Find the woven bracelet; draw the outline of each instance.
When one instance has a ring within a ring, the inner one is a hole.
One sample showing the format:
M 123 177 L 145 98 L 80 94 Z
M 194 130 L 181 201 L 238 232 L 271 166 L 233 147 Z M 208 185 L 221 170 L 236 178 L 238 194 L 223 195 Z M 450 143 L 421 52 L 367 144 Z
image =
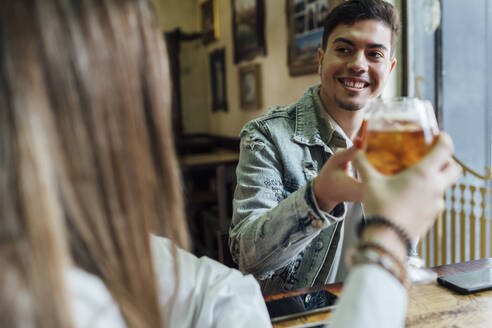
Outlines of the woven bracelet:
M 384 269 L 395 277 L 407 290 L 411 283 L 405 266 L 396 256 L 384 247 L 376 243 L 368 242 L 359 242 L 356 246 L 350 249 L 347 255 L 348 263 L 351 267 L 358 264 L 370 264 L 377 265 Z
M 411 240 L 407 233 L 400 227 L 391 221 L 382 216 L 376 215 L 370 215 L 364 218 L 366 219 L 360 221 L 357 227 L 357 236 L 360 238 L 364 229 L 369 226 L 384 226 L 388 227 L 393 230 L 404 244 L 407 250 L 407 254 L 410 255 L 411 247 Z

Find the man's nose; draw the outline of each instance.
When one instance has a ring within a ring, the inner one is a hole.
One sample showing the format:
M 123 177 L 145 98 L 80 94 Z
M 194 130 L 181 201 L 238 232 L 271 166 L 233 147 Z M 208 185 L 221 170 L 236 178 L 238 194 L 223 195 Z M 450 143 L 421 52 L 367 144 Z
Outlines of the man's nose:
M 359 52 L 354 53 L 347 65 L 347 68 L 352 71 L 356 73 L 366 72 L 368 68 L 368 64 L 367 59 L 364 52 L 363 51 L 359 51 Z

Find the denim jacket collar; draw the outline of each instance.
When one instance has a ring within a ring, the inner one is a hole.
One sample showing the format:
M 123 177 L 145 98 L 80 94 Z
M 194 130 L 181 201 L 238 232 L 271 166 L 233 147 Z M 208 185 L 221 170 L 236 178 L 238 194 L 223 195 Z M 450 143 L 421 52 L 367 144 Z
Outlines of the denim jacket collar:
M 328 147 L 335 131 L 332 126 L 326 124 L 322 118 L 320 118 L 317 112 L 319 110 L 316 105 L 314 100 L 315 94 L 319 89 L 319 85 L 309 88 L 298 102 L 296 105 L 296 124 L 293 139 L 297 143 L 309 146 L 321 146 L 325 152 L 332 153 L 334 152 Z M 326 125 L 326 143 L 322 140 L 321 133 L 321 124 Z

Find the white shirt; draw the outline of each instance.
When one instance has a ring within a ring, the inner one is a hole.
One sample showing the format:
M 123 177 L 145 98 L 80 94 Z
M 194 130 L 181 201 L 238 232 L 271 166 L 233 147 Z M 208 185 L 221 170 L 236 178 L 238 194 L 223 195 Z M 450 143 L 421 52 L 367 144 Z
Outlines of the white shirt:
M 97 277 L 77 268 L 73 268 L 69 272 L 67 279 L 68 292 L 70 293 L 73 318 L 74 323 L 77 328 L 115 328 L 126 327 L 118 307 L 109 293 L 102 281 Z
M 172 300 L 173 287 L 175 286 L 173 257 L 171 251 L 171 243 L 168 239 L 152 236 L 151 243 L 158 283 L 160 290 L 160 301 L 165 310 L 163 313 L 169 327 L 195 327 L 199 328 L 216 327 L 238 328 L 245 327 L 259 328 L 264 327 L 271 327 L 269 316 L 258 284 L 251 274 L 246 276 L 239 271 L 229 268 L 206 257 L 198 258 L 191 254 L 177 248 L 177 259 L 179 271 L 179 287 L 176 299 Z
M 388 272 L 376 265 L 358 265 L 352 269 L 347 279 L 344 284 L 343 292 L 337 304 L 337 307 L 330 319 L 330 328 L 393 328 L 404 327 L 408 300 L 406 289 Z
M 198 258 L 187 252 L 177 249 L 177 260 L 179 268 L 179 283 L 176 299 L 172 299 L 175 284 L 173 259 L 171 251 L 171 243 L 168 239 L 152 236 L 151 243 L 159 289 L 159 294 L 167 327 L 194 327 L 198 328 L 217 327 L 236 327 L 271 328 L 271 323 L 258 284 L 251 275 L 244 276 L 241 272 L 227 267 L 206 257 Z M 343 292 L 330 321 L 330 328 L 392 328 L 404 326 L 407 304 L 407 293 L 400 283 L 390 274 L 380 267 L 373 265 L 359 265 L 352 270 L 344 286 Z M 69 271 L 68 280 L 69 291 L 72 297 L 72 309 L 75 323 L 77 328 L 116 328 L 125 327 L 120 311 L 100 279 L 79 269 Z

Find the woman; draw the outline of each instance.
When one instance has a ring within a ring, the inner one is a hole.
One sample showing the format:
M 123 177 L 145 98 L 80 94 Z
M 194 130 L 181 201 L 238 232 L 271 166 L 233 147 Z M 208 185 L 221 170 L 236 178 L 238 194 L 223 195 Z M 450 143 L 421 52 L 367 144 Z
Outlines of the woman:
M 183 211 L 178 169 L 171 136 L 169 107 L 170 97 L 169 69 L 163 40 L 148 1 L 132 0 L 95 0 L 75 1 L 53 0 L 33 1 L 22 0 L 0 2 L 0 14 L 2 83 L 7 115 L 25 116 L 18 119 L 27 125 L 23 134 L 37 134 L 30 148 L 39 152 L 39 164 L 49 172 L 21 172 L 28 180 L 32 175 L 51 178 L 52 188 L 38 187 L 37 194 L 49 198 L 59 209 L 58 216 L 66 217 L 75 264 L 100 277 L 116 302 L 128 327 L 193 326 L 242 326 L 235 321 L 242 315 L 261 325 L 269 325 L 269 319 L 255 280 L 205 259 L 198 260 L 162 239 L 155 238 L 151 247 L 149 231 L 167 236 L 178 246 L 187 249 L 189 241 Z M 56 303 L 66 304 L 62 289 L 56 289 Z M 37 211 L 46 220 L 54 215 Z M 62 269 L 52 279 L 59 282 Z M 250 302 L 243 302 L 249 295 L 255 295 Z M 64 260 L 62 256 L 52 256 L 58 261 Z M 83 317 L 75 313 L 76 323 Z M 68 312 L 59 314 L 69 318 Z M 19 142 L 26 137 L 18 135 Z M 105 321 L 104 315 L 98 319 Z
M 14 209 L 40 219 L 36 222 L 53 235 L 62 216 L 67 223 L 71 248 L 76 265 L 99 277 L 118 306 L 121 317 L 111 300 L 104 296 L 105 290 L 94 277 L 85 274 L 85 282 L 68 281 L 69 292 L 63 290 L 62 277 L 71 271 L 63 245 L 58 245 L 33 244 L 24 251 L 37 262 L 46 255 L 36 253 L 44 249 L 54 263 L 49 269 L 38 264 L 45 272 L 44 277 L 30 272 L 30 265 L 11 265 L 14 276 L 22 277 L 23 289 L 28 295 L 28 305 L 35 305 L 34 320 L 50 316 L 47 327 L 62 327 L 84 323 L 89 326 L 166 327 L 269 327 L 270 323 L 258 286 L 254 279 L 205 258 L 198 259 L 174 246 L 187 249 L 189 243 L 170 125 L 170 91 L 169 70 L 163 40 L 147 0 L 45 0 L 39 1 L 7 0 L 0 3 L 0 52 L 1 122 L 8 144 L 2 138 L 2 148 L 8 150 L 2 177 L 2 204 L 16 204 Z M 450 162 L 451 146 L 446 137 L 441 139 L 432 155 L 417 167 L 389 180 L 372 172 L 362 158 L 356 163 L 366 179 L 361 185 L 365 190 L 366 208 L 391 219 L 412 234 L 421 234 L 424 229 L 414 229 L 386 199 L 375 197 L 388 188 L 404 209 L 412 201 L 424 207 L 439 198 L 458 173 Z M 388 319 L 389 324 L 401 321 L 406 294 L 392 274 L 374 264 L 358 266 L 346 287 L 348 296 L 343 298 L 333 322 L 350 328 L 346 315 L 359 300 L 351 291 L 366 273 L 390 284 L 399 292 L 399 311 Z M 391 228 L 383 226 L 364 230 L 363 238 L 372 238 L 401 258 L 404 246 Z M 75 289 L 93 291 L 96 307 L 74 306 L 73 317 L 68 313 L 66 301 Z M 414 199 L 415 186 L 407 183 L 423 182 L 429 173 L 438 175 L 439 181 L 417 192 L 430 197 Z M 431 208 L 425 216 L 418 217 L 419 226 L 429 226 L 439 208 Z M 24 203 L 9 195 L 10 185 L 20 185 L 19 197 L 30 196 Z M 15 221 L 14 225 L 25 226 L 19 218 L 2 211 L 2 219 Z M 341 164 L 352 159 L 356 152 L 352 150 L 338 155 Z M 19 309 L 17 319 L 25 318 L 21 296 L 15 295 Z M 31 230 L 19 231 L 12 227 L 11 239 L 20 233 L 28 237 Z M 3 274 L 2 298 L 10 297 Z M 12 252 L 13 261 L 20 261 L 25 255 Z M 10 170 L 20 164 L 21 170 L 13 176 Z M 150 231 L 170 238 L 150 237 Z M 2 254 L 2 262 L 10 259 Z

